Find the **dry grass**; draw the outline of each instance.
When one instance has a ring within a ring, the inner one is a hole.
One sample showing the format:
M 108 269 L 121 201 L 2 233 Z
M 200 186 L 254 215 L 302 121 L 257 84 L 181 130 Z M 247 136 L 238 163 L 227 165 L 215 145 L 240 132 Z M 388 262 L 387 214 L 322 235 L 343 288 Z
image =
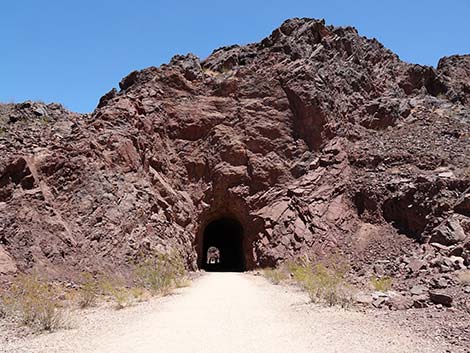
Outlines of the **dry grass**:
M 135 280 L 138 285 L 148 290 L 154 294 L 159 294 L 166 295 L 170 294 L 175 287 L 179 287 L 187 285 L 187 281 L 184 264 L 182 257 L 175 252 L 168 254 L 157 254 L 146 258 L 137 265 L 134 272 L 135 276 Z
M 102 278 L 99 282 L 99 287 L 101 288 L 102 294 L 108 297 L 112 300 L 115 305 L 115 309 L 119 310 L 129 306 L 133 303 L 131 291 L 123 284 L 123 281 L 116 277 L 107 276 Z
M 351 297 L 349 294 L 349 288 L 347 288 L 344 278 L 342 274 L 326 267 L 322 264 L 316 264 L 312 269 L 310 276 L 306 278 L 304 285 L 312 301 L 319 303 L 325 303 L 330 306 L 338 305 L 344 307 L 350 306 L 351 301 Z
M 393 280 L 391 277 L 385 276 L 380 278 L 372 277 L 371 279 L 371 283 L 375 290 L 377 291 L 384 292 L 388 291 L 392 288 Z
M 190 283 L 185 270 L 184 262 L 181 256 L 174 251 L 168 254 L 158 253 L 151 256 L 147 256 L 138 263 L 135 267 L 131 277 L 126 280 L 115 275 L 104 274 L 95 279 L 90 273 L 82 273 L 82 283 L 77 295 L 79 308 L 85 308 L 95 305 L 98 300 L 106 298 L 114 303 L 117 310 L 122 309 L 132 305 L 137 302 L 141 302 L 149 299 L 154 295 L 168 295 L 176 288 L 186 287 Z
M 19 323 L 30 327 L 38 331 L 52 331 L 66 326 L 67 322 L 65 315 L 64 310 L 60 305 L 58 288 L 55 287 L 42 280 L 36 275 L 29 275 L 25 274 L 17 277 L 8 290 L 1 293 L 0 300 L 3 313 Z
M 280 284 L 283 281 L 288 279 L 288 274 L 280 268 L 267 268 L 263 270 L 263 275 L 272 283 L 276 285 Z
M 185 277 L 177 278 L 177 281 L 176 279 L 175 284 L 176 288 L 182 288 L 189 287 L 191 283 L 191 282 L 187 276 L 183 276 Z
M 115 309 L 123 309 L 137 302 L 141 302 L 149 299 L 154 295 L 168 295 L 176 288 L 188 286 L 189 282 L 182 257 L 175 252 L 168 254 L 156 254 L 141 261 L 135 268 L 134 275 L 126 280 L 115 275 L 103 275 L 96 278 L 91 273 L 82 273 L 80 287 L 76 290 L 67 290 L 63 288 L 49 283 L 41 279 L 36 275 L 19 275 L 9 288 L 0 293 L 0 317 L 6 317 L 22 325 L 26 325 L 38 331 L 52 331 L 64 327 L 68 324 L 65 313 L 65 308 L 75 306 L 82 309 L 94 306 L 101 300 L 111 300 L 115 305 Z M 58 298 L 68 298 L 71 300 L 62 300 Z
M 133 300 L 137 302 L 143 302 L 151 298 L 151 293 L 147 290 L 141 287 L 133 287 L 129 289 L 129 292 L 132 297 Z
M 312 302 L 333 306 L 349 307 L 352 302 L 352 295 L 351 290 L 346 281 L 345 276 L 349 268 L 335 257 L 331 257 L 327 261 L 317 262 L 307 259 L 286 263 L 285 265 L 294 280 L 306 290 Z
M 85 272 L 82 275 L 83 282 L 77 293 L 79 307 L 83 309 L 89 307 L 95 306 L 97 302 L 98 298 L 100 294 L 100 287 L 97 281 L 93 278 L 92 274 Z

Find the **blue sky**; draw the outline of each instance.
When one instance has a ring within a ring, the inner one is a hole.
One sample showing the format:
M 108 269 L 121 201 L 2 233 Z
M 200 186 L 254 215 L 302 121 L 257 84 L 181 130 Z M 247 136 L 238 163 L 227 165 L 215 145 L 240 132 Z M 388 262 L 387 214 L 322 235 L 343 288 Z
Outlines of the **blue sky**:
M 268 35 L 286 19 L 292 17 L 325 18 L 328 24 L 355 26 L 362 35 L 376 38 L 406 61 L 436 66 L 439 58 L 446 55 L 470 53 L 470 0 L 396 0 L 390 1 L 368 0 L 299 0 L 267 1 L 245 0 L 229 1 L 125 0 L 5 0 L 0 3 L 0 29 L 1 43 L 0 66 L 0 102 L 18 102 L 30 99 L 60 102 L 73 111 L 84 112 L 92 111 L 102 95 L 117 85 L 121 78 L 134 70 L 167 62 L 174 54 L 191 52 L 203 58 L 220 46 L 238 43 L 242 44 L 258 41 Z

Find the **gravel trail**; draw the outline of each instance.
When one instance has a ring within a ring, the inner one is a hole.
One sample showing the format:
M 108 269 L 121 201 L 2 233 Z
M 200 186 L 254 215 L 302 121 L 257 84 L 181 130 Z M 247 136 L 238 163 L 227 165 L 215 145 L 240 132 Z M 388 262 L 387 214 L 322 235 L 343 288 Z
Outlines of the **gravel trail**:
M 239 273 L 208 273 L 195 280 L 191 286 L 180 290 L 177 294 L 119 311 L 97 309 L 84 313 L 81 321 L 72 329 L 12 342 L 3 348 L 4 352 L 38 353 L 67 352 L 136 353 L 213 353 L 237 352 L 260 353 L 346 352 L 350 353 L 395 352 L 445 352 L 433 343 L 414 336 L 412 332 L 366 314 L 334 308 L 324 308 L 309 304 L 306 295 L 295 288 L 271 285 L 262 277 Z

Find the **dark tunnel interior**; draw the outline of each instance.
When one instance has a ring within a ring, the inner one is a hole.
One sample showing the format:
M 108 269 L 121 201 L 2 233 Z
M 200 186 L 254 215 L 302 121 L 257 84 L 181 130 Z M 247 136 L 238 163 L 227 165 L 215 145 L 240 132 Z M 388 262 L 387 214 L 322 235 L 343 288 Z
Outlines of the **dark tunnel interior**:
M 212 271 L 227 272 L 231 271 L 236 272 L 241 272 L 246 270 L 246 266 L 243 248 L 243 228 L 239 221 L 232 218 L 221 218 L 211 222 L 205 227 L 203 235 L 203 257 L 202 268 L 207 271 Z M 220 257 L 215 261 L 209 260 L 212 256 L 210 252 L 208 253 L 209 248 L 213 249 L 213 247 L 217 248 Z

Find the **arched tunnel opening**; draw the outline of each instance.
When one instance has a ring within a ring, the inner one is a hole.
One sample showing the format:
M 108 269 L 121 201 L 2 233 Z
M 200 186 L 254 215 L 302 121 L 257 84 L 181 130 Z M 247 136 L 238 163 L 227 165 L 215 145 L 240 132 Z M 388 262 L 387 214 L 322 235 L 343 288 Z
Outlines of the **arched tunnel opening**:
M 238 272 L 246 271 L 246 261 L 243 249 L 243 243 L 244 231 L 240 222 L 233 218 L 225 217 L 214 220 L 204 228 L 203 233 L 202 261 L 201 266 L 204 270 L 209 271 L 230 272 L 228 271 Z

